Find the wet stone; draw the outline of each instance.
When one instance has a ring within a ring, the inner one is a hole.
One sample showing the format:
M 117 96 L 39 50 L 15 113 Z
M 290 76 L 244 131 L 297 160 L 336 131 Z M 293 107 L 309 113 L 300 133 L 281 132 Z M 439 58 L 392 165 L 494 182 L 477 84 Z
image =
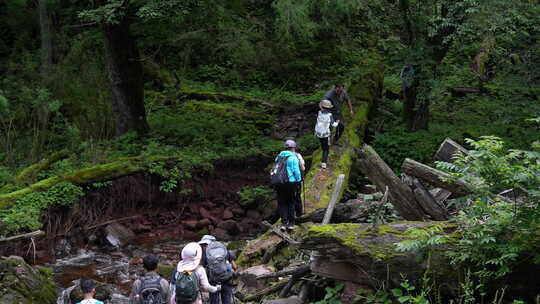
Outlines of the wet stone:
M 106 233 L 106 237 L 105 237 L 109 244 L 115 247 L 121 247 L 126 245 L 130 243 L 135 237 L 135 233 L 128 228 L 122 225 L 117 223 L 109 224 L 105 229 Z

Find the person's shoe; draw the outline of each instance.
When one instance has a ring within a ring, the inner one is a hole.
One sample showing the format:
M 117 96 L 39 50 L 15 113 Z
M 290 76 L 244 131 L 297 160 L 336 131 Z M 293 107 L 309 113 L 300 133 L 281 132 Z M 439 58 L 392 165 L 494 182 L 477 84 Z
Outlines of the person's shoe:
M 282 232 L 286 232 L 287 228 L 286 226 L 281 226 L 280 229 Z
M 293 225 L 289 226 L 286 227 L 287 231 L 293 231 L 296 227 Z
M 322 164 L 321 162 L 321 168 L 326 169 L 327 168 L 327 164 L 323 162 Z

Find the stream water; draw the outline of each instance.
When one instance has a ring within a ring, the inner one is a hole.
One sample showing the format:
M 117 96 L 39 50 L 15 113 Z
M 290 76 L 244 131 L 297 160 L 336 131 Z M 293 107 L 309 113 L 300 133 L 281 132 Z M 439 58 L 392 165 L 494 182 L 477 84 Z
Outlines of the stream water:
M 179 254 L 186 243 L 185 241 L 159 243 L 154 245 L 149 245 L 142 240 L 138 240 L 137 244 L 111 251 L 101 250 L 97 248 L 79 248 L 76 253 L 57 260 L 54 264 L 47 264 L 53 269 L 55 282 L 60 288 L 57 304 L 72 304 L 71 300 L 75 297 L 72 293 L 77 292 L 77 281 L 81 278 L 89 278 L 98 281 L 97 298 L 108 298 L 107 303 L 129 303 L 128 297 L 132 284 L 136 278 L 144 273 L 142 265 L 142 257 L 151 253 L 158 255 L 160 259 L 160 266 L 174 266 L 178 261 Z

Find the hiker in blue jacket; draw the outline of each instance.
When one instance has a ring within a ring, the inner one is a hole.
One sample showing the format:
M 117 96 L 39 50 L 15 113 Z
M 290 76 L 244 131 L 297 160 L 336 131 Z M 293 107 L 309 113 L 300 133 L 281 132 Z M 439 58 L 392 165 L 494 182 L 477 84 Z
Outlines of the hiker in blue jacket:
M 300 164 L 295 152 L 297 145 L 294 140 L 289 139 L 285 141 L 285 146 L 286 150 L 280 152 L 279 156 L 288 156 L 286 164 L 287 164 L 287 174 L 290 182 L 284 184 L 278 185 L 276 187 L 278 202 L 278 206 L 279 214 L 281 218 L 283 226 L 282 225 L 281 230 L 293 230 L 295 223 L 295 206 L 296 200 L 295 196 L 297 184 L 301 182 L 302 176 L 301 178 Z

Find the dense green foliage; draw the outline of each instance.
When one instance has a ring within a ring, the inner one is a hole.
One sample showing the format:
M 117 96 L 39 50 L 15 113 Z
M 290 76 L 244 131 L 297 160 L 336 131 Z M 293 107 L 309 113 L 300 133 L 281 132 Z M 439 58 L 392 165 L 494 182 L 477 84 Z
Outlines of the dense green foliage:
M 497 137 L 483 137 L 480 141 L 467 140 L 474 149 L 467 155 L 458 155 L 454 163 L 438 163 L 439 168 L 449 171 L 454 178 L 464 180 L 472 185 L 474 193 L 465 198 L 459 215 L 452 220 L 458 225 L 455 234 L 449 235 L 436 226 L 429 230 L 414 230 L 408 232 L 415 238 L 399 243 L 397 249 L 401 251 L 427 249 L 443 244 L 449 244 L 451 249 L 446 252 L 451 261 L 463 269 L 471 269 L 471 278 L 478 282 L 478 290 L 470 291 L 477 296 L 486 289 L 486 284 L 496 279 L 503 278 L 519 270 L 525 265 L 540 263 L 540 240 L 539 236 L 540 226 L 540 193 L 538 189 L 540 185 L 540 155 L 538 142 L 534 142 L 532 151 L 505 148 L 504 143 Z M 514 189 L 513 194 L 507 197 L 500 195 L 501 191 Z
M 375 134 L 373 145 L 394 170 L 399 168 L 405 156 L 428 164 L 442 139 L 449 137 L 474 150 L 454 163 L 439 165 L 475 185 L 475 193 L 458 204 L 462 211 L 455 220 L 459 227 L 456 235 L 446 238 L 438 228 L 413 234 L 418 240 L 401 244 L 401 249 L 417 249 L 452 242 L 456 249 L 448 252 L 456 264 L 470 266 L 473 280 L 503 277 L 523 263 L 538 263 L 540 175 L 538 145 L 527 151 L 531 142 L 538 139 L 538 125 L 526 119 L 540 116 L 540 11 L 538 0 L 435 0 L 431 1 L 409 0 L 226 0 L 73 1 L 63 0 L 8 0 L 0 2 L 0 195 L 27 188 L 31 183 L 69 174 L 79 169 L 126 160 L 136 162 L 137 167 L 162 177 L 161 191 L 183 193 L 182 182 L 198 170 L 211 171 L 216 160 L 271 154 L 279 150 L 281 138 L 272 137 L 276 119 L 287 107 L 317 101 L 334 82 L 350 83 L 365 73 L 359 62 L 379 61 L 379 53 L 385 65 L 383 96 L 370 125 Z M 143 70 L 144 106 L 150 131 L 142 137 L 132 133 L 114 138 L 114 109 L 108 70 L 108 55 L 104 27 L 124 24 L 135 44 Z M 80 184 L 60 183 L 44 192 L 32 192 L 15 200 L 13 208 L 1 211 L 2 234 L 42 228 L 41 215 L 48 206 L 72 204 L 83 192 Z M 409 109 L 403 99 L 401 71 L 408 64 L 416 71 L 410 81 L 415 90 L 416 101 Z M 245 204 L 271 199 L 272 192 L 265 187 L 245 188 L 238 194 Z M 406 286 L 383 297 L 422 304 L 425 295 Z M 48 162 L 28 178 L 20 178 L 23 169 L 60 151 L 67 151 L 68 157 Z M 50 23 L 52 51 L 45 48 L 42 6 L 45 2 Z M 299 140 L 303 149 L 312 150 L 320 144 L 312 135 L 306 134 Z M 509 188 L 521 190 L 519 198 L 500 199 L 496 194 Z M 336 302 L 341 287 L 335 287 L 323 302 Z M 52 56 L 49 63 L 45 58 L 48 50 Z M 106 185 L 99 181 L 93 187 Z
M 78 198 L 84 194 L 81 188 L 70 183 L 61 183 L 44 192 L 35 192 L 25 196 L 15 201 L 14 207 L 9 209 L 0 211 L 0 218 L 4 227 L 2 234 L 12 232 L 23 231 L 27 229 L 36 230 L 42 228 L 41 217 L 41 212 L 51 206 L 56 205 L 69 205 L 77 201 Z

